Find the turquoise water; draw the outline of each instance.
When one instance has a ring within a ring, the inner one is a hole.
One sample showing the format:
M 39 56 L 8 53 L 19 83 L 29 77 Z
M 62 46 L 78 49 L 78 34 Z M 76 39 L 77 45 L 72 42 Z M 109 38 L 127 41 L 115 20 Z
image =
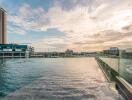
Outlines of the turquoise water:
M 41 65 L 43 64 L 40 64 L 38 59 L 3 59 L 5 60 L 0 60 L 0 97 L 6 96 L 9 93 L 15 91 L 15 90 L 20 88 L 25 85 L 28 84 L 34 80 L 42 76 L 42 74 L 44 70 L 43 66 Z M 46 64 L 45 67 L 47 66 Z
M 95 83 L 97 83 L 96 76 L 99 76 L 101 80 L 101 78 L 100 76 L 104 74 L 101 74 L 101 75 L 96 71 L 98 67 L 98 66 L 94 58 L 33 58 L 29 59 L 12 59 L 0 60 L 0 96 L 1 98 L 16 90 L 25 86 L 32 82 L 41 77 L 45 78 L 45 84 L 48 84 L 49 87 L 47 87 L 52 89 L 54 85 L 50 85 L 51 84 L 56 84 L 56 86 L 60 86 L 57 88 L 60 89 L 59 87 L 64 87 L 63 91 L 66 91 L 66 94 L 62 95 L 65 96 L 72 94 L 73 94 L 73 99 L 78 97 L 82 97 L 79 95 L 88 93 L 87 92 L 89 87 L 90 87 L 94 85 L 95 88 Z M 89 96 L 94 98 L 94 95 L 90 94 L 86 97 L 90 97 Z M 91 80 L 95 81 L 94 84 L 92 83 L 90 86 Z M 56 87 L 53 88 L 56 89 Z M 94 91 L 94 89 L 91 90 Z M 57 92 L 59 91 L 57 90 L 56 90 Z

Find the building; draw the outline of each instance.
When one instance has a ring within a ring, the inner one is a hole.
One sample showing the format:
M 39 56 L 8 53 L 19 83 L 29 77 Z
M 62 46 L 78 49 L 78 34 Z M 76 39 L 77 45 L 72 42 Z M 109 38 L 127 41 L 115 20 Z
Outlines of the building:
M 121 55 L 122 58 L 131 58 L 132 60 L 132 48 L 127 48 L 124 50 L 122 50 Z
M 69 57 L 73 56 L 73 52 L 74 54 L 73 50 L 67 49 L 65 52 L 65 56 Z
M 2 8 L 0 8 L 0 44 L 6 44 L 7 42 L 7 40 L 6 37 L 7 39 L 6 34 L 6 11 Z
M 31 56 L 30 55 L 30 53 L 32 50 L 31 51 L 32 48 L 26 45 L 11 44 L 10 44 L 0 44 L 0 58 L 23 58 Z
M 6 11 L 2 8 L 0 8 L 0 58 L 19 58 L 23 57 L 21 58 L 30 57 L 30 55 L 34 52 L 34 48 L 27 45 L 10 44 L 7 44 L 7 43 L 6 39 L 7 41 L 6 37 L 7 38 L 6 34 L 7 36 L 6 31 Z
M 119 49 L 116 47 L 109 47 L 111 48 L 107 50 L 103 50 L 103 54 L 108 55 L 120 56 L 119 55 Z
M 125 52 L 128 53 L 132 53 L 132 48 L 126 48 Z
M 116 47 L 111 47 L 109 51 L 109 52 L 111 55 L 115 55 L 118 56 L 119 54 L 119 49 Z

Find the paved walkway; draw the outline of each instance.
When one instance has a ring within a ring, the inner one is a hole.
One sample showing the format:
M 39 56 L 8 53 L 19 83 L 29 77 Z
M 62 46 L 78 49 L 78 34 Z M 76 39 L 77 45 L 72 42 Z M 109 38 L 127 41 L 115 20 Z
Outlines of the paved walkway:
M 87 66 L 83 67 L 81 67 L 79 71 L 77 69 L 75 76 L 69 77 L 55 76 L 49 77 L 47 78 L 43 77 L 35 81 L 31 84 L 20 89 L 15 92 L 8 95 L 5 100 L 123 100 L 116 90 L 114 88 L 112 84 L 107 82 L 102 72 L 96 62 L 94 58 L 89 58 L 87 62 Z M 83 66 L 78 63 L 78 67 Z M 78 73 L 82 72 L 81 76 L 79 76 L 80 74 Z M 85 67 L 89 68 L 88 69 L 87 71 Z M 76 70 L 72 71 L 70 72 L 72 73 Z M 72 70 L 71 68 L 70 70 Z M 83 64 L 83 61 L 82 62 Z M 66 72 L 67 74 L 67 71 Z

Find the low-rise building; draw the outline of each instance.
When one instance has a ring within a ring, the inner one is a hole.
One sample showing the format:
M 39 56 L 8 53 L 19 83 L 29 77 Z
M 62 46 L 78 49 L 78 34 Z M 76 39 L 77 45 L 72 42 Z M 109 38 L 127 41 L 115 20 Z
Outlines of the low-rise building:
M 32 52 L 32 48 L 27 45 L 23 45 L 13 44 L 0 44 L 0 58 L 17 58 L 21 57 L 19 58 L 23 57 L 21 58 L 29 57 L 31 52 Z
M 127 48 L 121 52 L 121 57 L 126 58 L 132 58 L 132 48 Z
M 107 50 L 103 50 L 103 53 L 106 55 L 110 55 L 119 56 L 119 49 L 116 47 L 109 47 L 111 48 Z
M 73 56 L 73 52 L 74 54 L 73 50 L 67 49 L 65 52 L 65 56 L 69 57 Z

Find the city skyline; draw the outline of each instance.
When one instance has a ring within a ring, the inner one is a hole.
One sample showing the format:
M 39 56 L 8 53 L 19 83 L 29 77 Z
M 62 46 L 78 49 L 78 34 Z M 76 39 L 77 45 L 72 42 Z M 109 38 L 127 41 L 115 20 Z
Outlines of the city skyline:
M 63 51 L 67 49 L 67 48 L 72 49 L 75 51 L 98 51 L 114 46 L 121 48 L 132 46 L 132 10 L 131 3 L 132 5 L 132 0 L 118 0 L 114 1 L 110 0 L 97 0 L 99 1 L 93 0 L 39 0 L 32 2 L 32 0 L 19 0 L 21 1 L 15 0 L 12 1 L 8 0 L 0 0 L 0 6 L 4 8 L 7 12 L 8 28 L 7 26 L 8 39 L 8 43 L 31 43 L 32 46 L 36 48 L 36 51 L 47 50 L 56 51 L 58 50 Z

